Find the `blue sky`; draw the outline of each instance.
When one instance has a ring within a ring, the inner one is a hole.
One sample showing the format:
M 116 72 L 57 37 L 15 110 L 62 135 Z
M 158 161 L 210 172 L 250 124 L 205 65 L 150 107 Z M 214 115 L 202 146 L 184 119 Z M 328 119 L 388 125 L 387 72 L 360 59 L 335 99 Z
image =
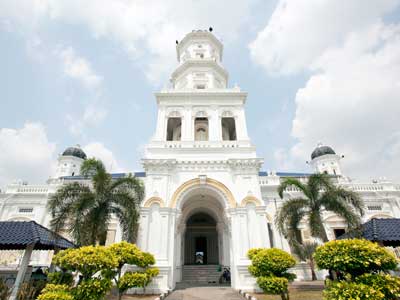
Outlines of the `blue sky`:
M 350 177 L 369 179 L 384 176 L 399 180 L 400 130 L 397 119 L 400 112 L 400 19 L 399 0 L 343 1 L 328 0 L 230 1 L 137 0 L 91 1 L 19 0 L 0 2 L 0 186 L 19 178 L 40 184 L 51 175 L 57 155 L 70 145 L 80 144 L 88 154 L 101 157 L 112 171 L 129 171 L 140 170 L 141 151 L 155 130 L 156 107 L 153 93 L 163 87 L 176 64 L 175 41 L 183 38 L 185 33 L 193 29 L 207 29 L 210 25 L 225 45 L 223 63 L 230 74 L 230 86 L 236 84 L 249 93 L 246 109 L 249 133 L 260 157 L 265 159 L 265 170 L 311 171 L 305 162 L 319 141 L 331 145 L 338 153 L 346 155 L 343 161 L 344 173 Z

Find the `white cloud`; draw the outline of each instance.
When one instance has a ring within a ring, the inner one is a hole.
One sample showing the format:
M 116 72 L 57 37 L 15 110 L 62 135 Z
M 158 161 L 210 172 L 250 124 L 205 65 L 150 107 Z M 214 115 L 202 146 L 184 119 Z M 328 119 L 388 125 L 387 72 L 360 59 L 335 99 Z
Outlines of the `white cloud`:
M 48 177 L 52 175 L 55 161 L 54 156 L 55 144 L 49 141 L 47 135 L 45 127 L 39 123 L 33 123 L 27 122 L 24 127 L 19 129 L 7 128 L 0 128 L 0 187 L 19 179 L 24 180 L 31 181 L 35 183 L 43 183 Z
M 121 45 L 133 60 L 143 66 L 143 62 L 146 61 L 144 68 L 148 79 L 157 84 L 164 80 L 171 71 L 175 60 L 174 44 L 176 39 L 182 39 L 186 33 L 194 29 L 206 29 L 210 26 L 214 27 L 216 33 L 224 37 L 225 42 L 234 40 L 249 21 L 251 15 L 250 6 L 258 0 L 245 1 L 239 0 L 231 0 L 228 5 L 223 1 L 206 0 L 200 1 L 173 0 L 169 1 L 158 0 L 136 1 L 116 0 L 112 1 L 104 0 L 87 0 L 83 6 L 81 0 L 70 0 L 66 1 L 54 0 L 29 1 L 23 0 L 12 0 L 0 3 L 0 14 L 8 23 L 11 19 L 14 23 L 13 27 L 24 26 L 27 31 L 38 30 L 52 22 L 79 25 L 89 30 L 95 38 L 102 38 L 114 41 Z M 78 66 L 69 71 L 72 74 L 86 72 L 84 64 Z
M 297 142 L 293 147 L 285 151 L 279 148 L 274 158 L 281 161 L 286 160 L 288 164 L 299 167 L 303 165 L 319 140 L 330 145 L 340 154 L 346 155 L 343 164 L 346 174 L 359 177 L 374 177 L 387 176 L 400 180 L 398 172 L 400 165 L 400 131 L 398 123 L 400 112 L 400 25 L 388 25 L 383 22 L 383 16 L 394 8 L 399 1 L 350 1 L 345 2 L 332 0 L 323 2 L 286 0 L 280 2 L 269 23 L 250 46 L 254 61 L 258 62 L 269 72 L 280 74 L 294 73 L 304 70 L 311 74 L 304 88 L 299 89 L 295 97 L 296 111 L 291 133 Z
M 327 0 L 323 1 L 317 0 L 280 0 L 266 27 L 260 31 L 256 39 L 250 45 L 251 54 L 254 61 L 264 67 L 267 72 L 274 74 L 291 74 L 308 68 L 326 49 L 340 45 L 346 40 L 348 34 L 358 31 L 379 21 L 384 14 L 390 11 L 399 4 L 399 0 L 357 0 L 345 1 Z
M 74 116 L 70 114 L 66 114 L 66 120 L 69 131 L 71 134 L 77 137 L 85 137 L 85 130 L 89 127 L 93 127 L 97 126 L 104 121 L 108 113 L 108 111 L 104 108 L 100 102 L 100 100 L 95 98 L 91 103 L 87 104 L 83 113 L 83 115 L 79 116 Z
M 101 85 L 102 77 L 95 73 L 92 68 L 90 63 L 84 58 L 78 55 L 72 47 L 69 47 L 64 49 L 59 50 L 57 54 L 61 58 L 63 67 L 64 74 L 82 83 L 86 87 L 92 89 L 98 88 Z
M 105 147 L 102 143 L 96 142 L 92 142 L 83 147 L 83 149 L 89 158 L 93 157 L 102 160 L 106 167 L 109 172 L 123 172 L 126 170 L 125 169 L 121 167 L 120 163 L 117 160 L 112 152 L 112 151 Z

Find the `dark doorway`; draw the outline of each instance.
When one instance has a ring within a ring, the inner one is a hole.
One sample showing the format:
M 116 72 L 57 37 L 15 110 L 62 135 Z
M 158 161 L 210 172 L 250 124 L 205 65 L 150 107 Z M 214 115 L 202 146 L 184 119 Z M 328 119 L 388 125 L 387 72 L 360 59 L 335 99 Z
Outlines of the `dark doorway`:
M 196 264 L 207 264 L 207 238 L 205 237 L 196 237 L 195 240 L 195 260 Z
M 345 234 L 345 229 L 341 228 L 338 228 L 334 229 L 335 240 L 336 239 L 342 235 Z
M 186 265 L 201 264 L 219 264 L 219 258 L 218 235 L 216 228 L 216 221 L 210 215 L 201 212 L 193 215 L 187 220 L 185 237 L 184 256 L 184 262 Z

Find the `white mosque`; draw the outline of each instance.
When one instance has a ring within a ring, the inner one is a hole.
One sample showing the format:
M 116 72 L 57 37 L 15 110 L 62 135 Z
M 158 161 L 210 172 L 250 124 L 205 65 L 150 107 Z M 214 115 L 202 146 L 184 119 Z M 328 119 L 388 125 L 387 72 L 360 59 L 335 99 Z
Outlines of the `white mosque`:
M 274 215 L 285 199 L 300 196 L 297 189 L 287 189 L 282 201 L 277 194 L 277 188 L 284 177 L 295 177 L 305 181 L 310 174 L 303 173 L 265 172 L 261 170 L 263 159 L 257 156 L 256 148 L 250 141 L 247 130 L 245 108 L 247 93 L 236 87 L 228 88 L 228 73 L 222 65 L 223 45 L 210 31 L 199 30 L 188 33 L 176 46 L 178 65 L 171 75 L 171 87 L 155 94 L 158 109 L 155 134 L 146 147 L 142 161 L 144 172 L 133 173 L 145 183 L 146 196 L 141 206 L 138 244 L 142 249 L 155 255 L 160 274 L 153 283 L 154 290 L 173 289 L 178 282 L 199 279 L 215 281 L 216 265 L 230 268 L 232 277 L 231 286 L 236 289 L 253 290 L 256 282 L 248 272 L 249 261 L 246 256 L 247 251 L 254 247 L 275 247 L 290 251 L 287 241 L 278 233 L 274 224 Z M 0 195 L 0 220 L 33 220 L 45 226 L 49 226 L 50 218 L 46 205 L 49 196 L 65 183 L 84 180 L 79 174 L 80 165 L 86 158 L 86 154 L 78 147 L 67 148 L 59 157 L 56 174 L 44 185 L 33 185 L 22 183 L 10 184 Z M 400 185 L 384 180 L 375 180 L 369 183 L 360 183 L 349 180 L 341 170 L 341 157 L 331 147 L 319 145 L 311 154 L 311 172 L 323 172 L 331 175 L 339 185 L 358 192 L 366 203 L 365 222 L 373 217 L 400 217 Z M 342 220 L 334 214 L 326 213 L 325 223 L 329 238 L 333 239 L 345 231 L 346 227 Z M 121 239 L 119 226 L 115 220 L 110 226 L 106 243 L 112 243 Z M 32 264 L 42 265 L 48 263 L 51 254 L 39 254 L 34 255 Z M 309 273 L 304 264 L 300 263 L 295 268 L 299 279 L 308 278 Z M 302 240 L 310 240 L 310 231 L 304 226 L 301 231 Z M 0 257 L 0 263 L 12 262 L 16 258 L 10 255 Z M 126 174 L 113 174 L 115 178 Z

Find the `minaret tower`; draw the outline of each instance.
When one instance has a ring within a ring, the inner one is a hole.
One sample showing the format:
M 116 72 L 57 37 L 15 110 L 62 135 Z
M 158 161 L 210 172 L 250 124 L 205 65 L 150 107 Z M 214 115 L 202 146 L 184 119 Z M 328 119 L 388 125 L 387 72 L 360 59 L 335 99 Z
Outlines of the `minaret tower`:
M 248 136 L 244 109 L 247 93 L 243 92 L 238 87 L 228 88 L 228 73 L 222 65 L 223 45 L 210 31 L 202 30 L 196 30 L 188 34 L 176 45 L 177 59 L 179 64 L 171 76 L 171 87 L 155 94 L 158 106 L 158 115 L 156 132 L 151 142 L 146 149 L 145 158 L 161 158 L 170 157 L 171 149 L 180 153 L 186 157 L 190 154 L 193 158 L 199 158 L 209 150 L 214 153 L 218 152 L 216 160 L 220 154 L 224 158 L 242 156 L 256 158 L 255 149 L 251 144 Z M 203 148 L 203 154 L 196 153 L 193 157 L 193 148 Z M 225 148 L 230 148 L 229 154 Z
M 187 34 L 176 46 L 178 65 L 171 75 L 170 87 L 155 94 L 158 112 L 155 134 L 145 149 L 143 164 L 146 173 L 145 186 L 146 195 L 142 205 L 138 238 L 138 243 L 141 248 L 154 254 L 163 280 L 171 287 L 181 281 L 189 265 L 193 265 L 199 258 L 203 263 L 230 266 L 232 275 L 232 286 L 238 289 L 247 284 L 240 280 L 248 275 L 248 260 L 246 254 L 250 248 L 271 246 L 267 230 L 266 208 L 262 199 L 258 176 L 262 161 L 256 154 L 256 148 L 251 144 L 247 131 L 245 112 L 246 92 L 241 91 L 239 87 L 230 88 L 228 84 L 228 73 L 222 65 L 223 45 L 209 30 L 196 30 Z
M 342 176 L 341 166 L 340 161 L 342 157 L 336 154 L 336 152 L 329 146 L 324 145 L 321 143 L 319 143 L 312 153 L 311 156 L 311 160 L 310 164 L 316 173 L 323 173 L 335 176 Z

